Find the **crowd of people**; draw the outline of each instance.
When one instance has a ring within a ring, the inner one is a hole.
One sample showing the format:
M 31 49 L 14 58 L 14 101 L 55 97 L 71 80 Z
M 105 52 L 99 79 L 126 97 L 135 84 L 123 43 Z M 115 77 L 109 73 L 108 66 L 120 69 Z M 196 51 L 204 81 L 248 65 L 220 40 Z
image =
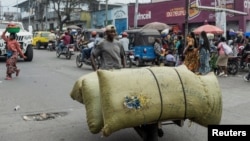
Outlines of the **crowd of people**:
M 179 33 L 174 33 L 170 31 L 168 34 L 163 33 L 160 39 L 156 39 L 154 45 L 155 53 L 158 59 L 163 50 L 166 52 L 163 61 L 166 66 L 178 66 L 184 64 L 191 71 L 199 75 L 205 75 L 210 72 L 216 70 L 220 72 L 215 74 L 221 77 L 227 77 L 228 75 L 227 66 L 229 57 L 226 53 L 222 44 L 226 44 L 232 47 L 232 49 L 236 57 L 241 57 L 240 65 L 242 65 L 248 55 L 246 52 L 250 50 L 250 45 L 249 38 L 241 33 L 239 33 L 235 36 L 230 36 L 224 37 L 220 35 L 212 35 L 203 31 L 198 35 L 193 32 L 190 32 L 185 39 L 183 35 Z M 245 77 L 245 81 L 249 81 L 249 77 Z

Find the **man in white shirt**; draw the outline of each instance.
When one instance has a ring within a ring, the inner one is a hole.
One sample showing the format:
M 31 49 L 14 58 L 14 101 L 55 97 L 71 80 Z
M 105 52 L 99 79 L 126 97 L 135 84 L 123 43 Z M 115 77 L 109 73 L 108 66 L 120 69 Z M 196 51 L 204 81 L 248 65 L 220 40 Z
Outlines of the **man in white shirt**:
M 120 42 L 123 46 L 125 52 L 128 52 L 129 50 L 129 43 L 128 34 L 125 32 L 122 33 L 122 38 L 119 40 Z

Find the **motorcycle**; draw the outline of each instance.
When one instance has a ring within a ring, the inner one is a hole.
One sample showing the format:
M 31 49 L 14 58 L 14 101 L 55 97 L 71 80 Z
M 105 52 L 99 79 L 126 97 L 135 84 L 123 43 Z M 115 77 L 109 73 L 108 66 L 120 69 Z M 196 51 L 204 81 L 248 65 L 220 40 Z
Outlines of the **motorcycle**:
M 229 57 L 228 59 L 227 70 L 229 74 L 236 75 L 238 73 L 239 67 L 238 57 Z
M 243 63 L 240 67 L 243 71 L 245 68 L 246 67 L 250 64 L 250 51 L 245 51 L 244 53 L 246 56 L 244 60 L 243 59 Z M 241 60 L 242 56 L 239 57 L 239 63 Z
M 248 66 L 248 73 L 244 76 L 244 80 L 248 82 L 250 81 L 250 64 L 246 65 Z
M 130 50 L 125 52 L 126 62 L 126 68 L 131 68 L 133 64 L 134 63 L 136 63 L 132 60 L 134 60 L 134 54 L 133 50 Z
M 87 65 L 88 66 L 92 66 L 93 68 L 92 63 L 90 58 L 88 59 L 83 60 L 82 57 L 82 53 L 80 52 L 76 57 L 76 64 L 78 68 L 81 68 L 83 64 Z M 97 68 L 99 69 L 100 64 L 100 60 L 98 58 L 96 61 Z
M 50 51 L 56 50 L 56 42 L 54 41 L 50 41 L 49 40 L 47 49 Z
M 82 45 L 80 48 L 80 52 L 77 54 L 76 59 L 76 66 L 79 68 L 81 68 L 83 64 L 87 65 L 88 66 L 92 66 L 93 68 L 92 63 L 90 58 L 88 59 L 83 59 L 82 56 L 82 48 L 87 48 L 87 46 Z M 96 63 L 97 67 L 98 69 L 100 65 L 100 59 L 98 58 L 95 63 Z
M 64 46 L 62 50 L 59 46 L 58 46 L 56 50 L 56 55 L 58 58 L 62 55 L 66 56 L 66 59 L 71 59 L 71 57 L 74 53 L 73 54 L 74 50 L 74 44 L 69 44 L 65 46 Z

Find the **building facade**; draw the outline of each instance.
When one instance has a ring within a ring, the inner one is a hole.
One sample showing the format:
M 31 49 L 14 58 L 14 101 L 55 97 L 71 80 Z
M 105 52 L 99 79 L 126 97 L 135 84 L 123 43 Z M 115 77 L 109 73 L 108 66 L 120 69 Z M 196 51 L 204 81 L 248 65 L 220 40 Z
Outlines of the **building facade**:
M 186 9 L 184 0 L 173 0 L 171 1 L 166 1 L 154 3 L 144 4 L 139 4 L 138 10 L 138 14 L 137 19 L 138 27 L 141 27 L 146 24 L 152 22 L 156 21 L 165 23 L 173 26 L 184 33 Z M 206 21 L 210 24 L 215 24 L 216 19 L 214 11 L 203 10 L 193 9 L 189 9 L 189 16 L 188 20 L 189 26 L 189 31 L 201 25 Z M 244 16 L 236 14 L 227 13 L 226 20 L 227 30 L 232 29 L 236 31 L 242 30 L 243 32 L 250 31 L 250 15 Z M 229 9 L 240 11 L 248 13 L 250 7 L 250 3 L 246 0 L 226 0 L 226 7 Z M 128 7 L 128 13 L 129 21 L 128 23 L 129 27 L 134 27 L 134 23 L 135 5 L 131 3 Z M 215 1 L 207 0 L 199 0 L 200 5 L 204 6 L 215 7 Z M 196 0 L 190 0 L 190 6 L 193 6 L 195 4 Z
M 104 10 L 103 10 L 92 12 L 91 21 L 92 25 L 91 28 L 102 28 L 106 26 L 106 24 L 111 24 L 115 25 L 117 30 L 117 33 L 120 34 L 124 31 L 128 29 L 128 6 L 126 5 L 122 5 L 119 7 L 115 7 L 107 10 L 107 23 L 106 22 L 106 11 Z

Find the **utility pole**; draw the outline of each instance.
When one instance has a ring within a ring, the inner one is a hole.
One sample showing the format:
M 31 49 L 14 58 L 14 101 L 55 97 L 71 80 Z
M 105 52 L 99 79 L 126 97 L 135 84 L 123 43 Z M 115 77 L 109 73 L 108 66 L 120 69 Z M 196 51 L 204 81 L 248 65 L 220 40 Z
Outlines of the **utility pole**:
M 17 14 L 17 20 L 16 18 L 17 22 L 19 17 L 18 10 L 18 6 L 19 8 L 18 1 L 18 0 L 17 1 L 17 12 L 16 16 Z
M 31 10 L 30 5 L 30 0 L 29 1 L 29 5 L 28 3 L 29 7 L 28 5 L 29 11 L 29 21 L 28 25 L 30 26 L 30 14 Z
M 136 0 L 135 7 L 134 20 L 134 27 L 136 30 L 138 23 L 138 19 L 137 21 L 138 15 L 138 0 Z
M 185 3 L 186 14 L 185 15 L 185 30 L 184 43 L 186 43 L 186 38 L 188 34 L 188 27 L 189 13 L 189 0 L 186 0 Z
M 106 4 L 105 13 L 106 16 L 105 21 L 105 26 L 109 25 L 108 24 L 108 0 L 106 0 Z

